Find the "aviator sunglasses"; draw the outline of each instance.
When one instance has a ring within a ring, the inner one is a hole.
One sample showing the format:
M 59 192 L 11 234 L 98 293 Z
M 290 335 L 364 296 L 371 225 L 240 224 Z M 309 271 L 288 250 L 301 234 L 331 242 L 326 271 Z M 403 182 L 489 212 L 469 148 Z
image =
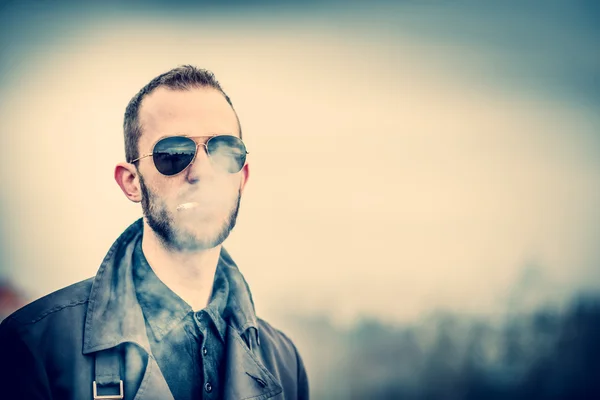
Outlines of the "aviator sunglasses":
M 199 146 L 203 146 L 214 167 L 222 171 L 230 173 L 238 173 L 243 167 L 248 153 L 244 144 L 240 138 L 230 135 L 218 135 L 212 136 L 204 143 L 197 143 L 192 137 L 186 136 L 173 136 L 162 138 L 155 144 L 151 153 L 145 154 L 132 161 L 134 163 L 145 157 L 152 156 L 155 166 L 160 173 L 167 176 L 173 176 L 180 173 L 193 163 L 197 155 Z

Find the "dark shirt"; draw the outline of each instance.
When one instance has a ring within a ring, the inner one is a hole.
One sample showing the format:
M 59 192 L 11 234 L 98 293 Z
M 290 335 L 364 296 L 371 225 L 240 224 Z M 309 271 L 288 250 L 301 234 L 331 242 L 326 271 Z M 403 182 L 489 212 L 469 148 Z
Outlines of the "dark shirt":
M 151 350 L 172 393 L 175 400 L 218 399 L 222 391 L 224 364 L 224 348 L 227 325 L 224 317 L 230 292 L 230 288 L 225 267 L 220 259 L 216 270 L 211 297 L 206 308 L 195 312 L 187 303 L 171 290 L 157 277 L 148 263 L 143 253 L 140 239 L 136 245 L 133 260 L 133 279 L 137 298 L 145 318 L 146 328 Z

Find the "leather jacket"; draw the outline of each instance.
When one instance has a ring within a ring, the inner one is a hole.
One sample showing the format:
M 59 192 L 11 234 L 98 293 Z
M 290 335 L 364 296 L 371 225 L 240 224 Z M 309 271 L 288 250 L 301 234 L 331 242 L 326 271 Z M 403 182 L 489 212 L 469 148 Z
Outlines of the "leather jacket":
M 131 262 L 134 243 L 142 232 L 142 219 L 129 226 L 110 248 L 95 277 L 56 291 L 20 309 L 4 320 L 0 326 L 0 397 L 8 399 L 64 399 L 83 400 L 105 395 L 105 399 L 150 400 L 172 400 L 173 396 L 150 350 L 143 314 L 136 298 L 133 285 Z M 241 327 L 231 320 L 227 329 L 223 400 L 309 399 L 308 381 L 302 360 L 291 340 L 281 332 L 256 316 L 251 302 L 253 320 Z M 223 248 L 220 257 L 231 265 L 235 265 Z

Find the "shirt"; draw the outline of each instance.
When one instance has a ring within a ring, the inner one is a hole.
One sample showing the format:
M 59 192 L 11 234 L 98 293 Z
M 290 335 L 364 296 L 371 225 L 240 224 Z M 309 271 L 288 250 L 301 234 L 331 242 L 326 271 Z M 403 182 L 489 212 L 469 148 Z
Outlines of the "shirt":
M 225 267 L 220 259 L 216 270 L 212 293 L 207 307 L 196 312 L 182 299 L 170 289 L 156 276 L 143 253 L 140 239 L 136 244 L 133 259 L 133 279 L 136 295 L 145 319 L 148 338 L 152 352 L 175 400 L 216 399 L 220 397 L 224 366 L 224 347 L 227 324 L 223 317 L 226 309 L 230 290 Z

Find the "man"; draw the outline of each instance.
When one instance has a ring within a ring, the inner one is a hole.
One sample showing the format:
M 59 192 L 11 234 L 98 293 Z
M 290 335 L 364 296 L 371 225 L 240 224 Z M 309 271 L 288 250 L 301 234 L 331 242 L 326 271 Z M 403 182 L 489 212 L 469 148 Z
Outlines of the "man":
M 308 399 L 308 381 L 302 361 L 290 339 L 255 315 L 253 300 L 246 281 L 222 245 L 235 223 L 241 196 L 250 173 L 239 120 L 230 100 L 210 72 L 190 66 L 182 66 L 159 76 L 146 85 L 130 102 L 125 112 L 124 131 L 127 162 L 118 163 L 113 176 L 128 200 L 141 203 L 144 217 L 133 224 L 119 237 L 108 252 L 95 277 L 55 292 L 26 306 L 6 319 L 0 327 L 0 397 L 8 399 L 176 399 Z

